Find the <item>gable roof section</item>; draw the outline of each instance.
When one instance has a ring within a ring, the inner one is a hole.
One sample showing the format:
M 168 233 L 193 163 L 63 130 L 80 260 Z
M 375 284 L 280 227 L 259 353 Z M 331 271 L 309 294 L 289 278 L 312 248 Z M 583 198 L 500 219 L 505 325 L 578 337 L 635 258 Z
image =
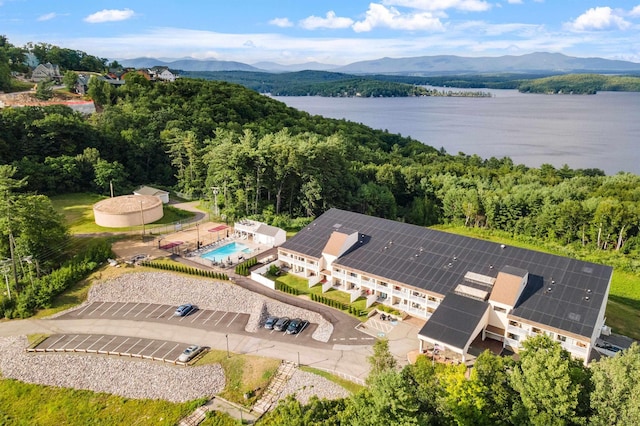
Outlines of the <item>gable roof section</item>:
M 166 191 L 147 186 L 143 186 L 134 191 L 135 194 L 144 195 L 152 195 L 156 196 L 160 194 L 168 194 L 168 192 Z
M 279 228 L 262 223 L 261 223 L 256 230 L 256 233 L 272 237 L 278 236 L 277 235 L 280 230 L 280 228 Z
M 280 247 L 319 259 L 333 231 L 337 229 L 355 229 L 359 230 L 358 243 L 336 260 L 334 264 L 415 287 L 443 297 L 464 282 L 465 274 L 470 271 L 495 278 L 501 270 L 508 266 L 529 272 L 528 284 L 522 292 L 511 315 L 571 332 L 581 336 L 591 336 L 598 321 L 599 310 L 606 298 L 612 273 L 611 267 L 452 234 L 412 225 L 336 209 L 330 209 Z
M 501 304 L 513 307 L 515 306 L 521 293 L 522 282 L 527 273 L 526 271 L 516 268 L 505 266 L 498 274 L 490 296 L 490 300 Z
M 464 348 L 475 336 L 472 335 L 485 313 L 490 308 L 487 302 L 452 293 L 446 296 L 418 334 L 425 337 L 444 343 L 446 345 L 457 348 Z

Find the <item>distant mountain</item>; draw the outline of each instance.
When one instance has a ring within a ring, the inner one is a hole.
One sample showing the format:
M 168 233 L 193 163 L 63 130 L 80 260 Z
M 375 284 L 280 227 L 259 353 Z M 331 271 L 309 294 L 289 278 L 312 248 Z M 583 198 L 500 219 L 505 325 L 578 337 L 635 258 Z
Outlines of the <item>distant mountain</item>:
M 520 56 L 480 57 L 463 57 L 451 55 L 444 55 L 401 58 L 385 58 L 374 60 L 357 62 L 332 70 L 338 72 L 357 74 L 394 74 L 429 75 L 454 73 L 458 74 L 499 73 L 583 73 L 588 72 L 601 73 L 640 72 L 640 63 L 617 60 L 611 60 L 599 58 L 580 58 L 567 56 L 559 53 L 533 53 Z
M 290 72 L 307 71 L 307 70 L 314 71 L 330 71 L 335 69 L 339 67 L 338 65 L 334 65 L 321 63 L 317 62 L 309 62 L 300 64 L 284 65 L 273 62 L 260 62 L 258 63 L 254 63 L 253 66 L 265 71 L 274 72 Z
M 314 62 L 290 65 L 284 65 L 272 62 L 262 62 L 251 65 L 239 62 L 212 60 L 199 60 L 187 58 L 170 61 L 151 58 L 142 58 L 118 60 L 122 65 L 138 68 L 149 68 L 157 65 L 185 71 L 241 71 L 294 72 L 307 70 L 318 71 L 328 71 L 352 74 L 440 75 L 453 74 L 514 73 L 554 74 L 575 73 L 640 73 L 640 63 L 598 58 L 580 58 L 567 56 L 559 53 L 534 53 L 519 56 L 479 57 L 466 57 L 446 55 L 399 58 L 386 58 L 357 62 L 342 67 Z
M 260 69 L 244 63 L 231 61 L 208 60 L 186 59 L 182 59 L 170 61 L 165 61 L 153 58 L 137 58 L 133 59 L 123 59 L 118 61 L 122 66 L 138 68 L 150 68 L 156 66 L 166 66 L 173 70 L 196 71 L 261 71 Z

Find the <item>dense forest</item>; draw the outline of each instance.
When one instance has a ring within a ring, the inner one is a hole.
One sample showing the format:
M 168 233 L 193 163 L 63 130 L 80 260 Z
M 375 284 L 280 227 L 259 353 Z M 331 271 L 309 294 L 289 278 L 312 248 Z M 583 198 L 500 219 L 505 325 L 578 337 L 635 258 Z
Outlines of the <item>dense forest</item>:
M 245 71 L 180 71 L 180 76 L 237 83 L 253 90 L 278 96 L 364 96 L 368 97 L 415 96 L 490 96 L 486 91 L 459 91 L 454 88 L 499 89 L 516 89 L 523 93 L 576 94 L 594 94 L 599 91 L 640 91 L 640 77 L 593 74 L 544 75 L 536 74 L 511 74 L 420 76 L 374 74 L 370 75 L 358 75 L 321 71 L 305 71 L 284 73 L 251 72 Z M 449 90 L 437 90 L 423 86 L 449 87 Z
M 480 355 L 470 371 L 463 365 L 446 365 L 432 362 L 428 356 L 419 356 L 417 362 L 398 371 L 395 360 L 389 352 L 387 341 L 378 341 L 370 358 L 371 369 L 366 388 L 348 398 L 331 401 L 314 399 L 304 406 L 293 398 L 286 399 L 257 423 L 262 426 L 306 426 L 335 425 L 366 426 L 391 425 L 403 426 L 452 425 L 634 425 L 640 423 L 640 406 L 637 401 L 640 396 L 640 347 L 636 344 L 619 356 L 593 363 L 586 368 L 546 335 L 526 339 L 519 361 L 506 357 L 496 356 L 487 351 Z

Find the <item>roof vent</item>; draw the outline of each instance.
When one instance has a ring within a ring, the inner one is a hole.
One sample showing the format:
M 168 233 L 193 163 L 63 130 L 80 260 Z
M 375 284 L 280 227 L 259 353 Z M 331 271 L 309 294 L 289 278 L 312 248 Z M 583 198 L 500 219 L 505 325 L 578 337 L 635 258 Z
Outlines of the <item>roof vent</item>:
M 491 263 L 489 266 L 490 269 L 493 269 L 493 265 Z
M 418 257 L 419 257 L 419 254 L 417 253 L 413 256 Z
M 585 301 L 589 301 L 590 299 L 590 297 L 589 296 L 585 296 L 584 299 Z
M 591 289 L 587 289 L 586 291 L 589 295 L 592 291 Z
M 505 244 L 501 244 L 501 246 L 499 246 L 503 249 L 507 247 L 506 246 Z

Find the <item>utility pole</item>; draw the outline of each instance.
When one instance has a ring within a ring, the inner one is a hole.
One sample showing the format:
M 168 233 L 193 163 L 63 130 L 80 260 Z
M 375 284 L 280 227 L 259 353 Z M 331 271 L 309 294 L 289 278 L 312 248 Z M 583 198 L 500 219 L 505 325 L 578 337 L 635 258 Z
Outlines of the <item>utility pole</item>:
M 15 257 L 14 248 L 15 242 L 11 230 L 9 230 L 9 246 L 13 272 L 16 289 L 18 288 L 18 283 L 17 266 Z
M 145 232 L 145 225 L 144 220 L 143 207 L 142 200 L 139 200 L 140 206 L 140 212 L 142 224 L 142 240 L 144 240 Z

